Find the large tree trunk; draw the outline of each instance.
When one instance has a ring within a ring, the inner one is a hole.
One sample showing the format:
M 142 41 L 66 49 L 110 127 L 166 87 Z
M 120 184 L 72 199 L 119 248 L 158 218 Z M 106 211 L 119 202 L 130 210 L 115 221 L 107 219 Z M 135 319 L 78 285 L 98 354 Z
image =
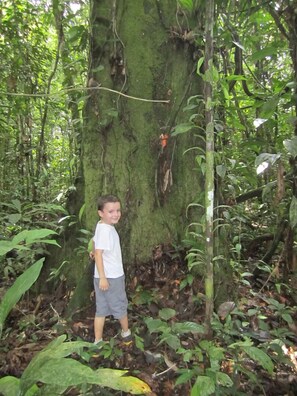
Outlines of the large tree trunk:
M 96 204 L 97 196 L 106 193 L 118 194 L 122 202 L 123 215 L 118 229 L 121 237 L 126 273 L 130 278 L 137 263 L 150 260 L 153 247 L 160 243 L 181 243 L 190 220 L 186 216 L 187 206 L 198 198 L 203 188 L 200 171 L 195 170 L 195 150 L 184 153 L 189 148 L 200 144 L 193 132 L 169 138 L 166 147 L 162 148 L 160 134 L 170 134 L 174 125 L 188 121 L 191 114 L 183 111 L 189 97 L 202 92 L 201 83 L 196 73 L 197 57 L 199 50 L 195 44 L 191 30 L 197 26 L 197 16 L 192 15 L 193 21 L 180 10 L 174 8 L 175 2 L 147 0 L 142 1 L 128 0 L 93 0 L 91 8 L 91 31 L 88 99 L 85 111 L 85 125 L 82 140 L 82 154 L 86 228 L 92 231 L 98 219 Z M 129 96 L 146 99 L 141 101 L 114 93 L 104 88 L 118 91 Z M 171 101 L 168 103 L 154 102 L 154 100 Z
M 193 154 L 183 155 L 184 151 L 195 144 L 193 137 L 189 133 L 186 137 L 171 138 L 162 153 L 159 135 L 169 132 L 176 123 L 186 120 L 190 116 L 181 112 L 190 95 L 199 93 L 198 79 L 195 73 L 195 62 L 193 58 L 194 46 L 175 35 L 170 35 L 171 27 L 177 24 L 176 10 L 172 8 L 172 1 L 165 1 L 157 8 L 158 2 L 152 1 L 114 1 L 114 9 L 110 0 L 93 2 L 91 21 L 92 25 L 90 63 L 90 76 L 102 85 L 132 96 L 152 100 L 160 99 L 170 100 L 170 104 L 145 102 L 127 98 L 102 90 L 91 92 L 86 111 L 86 124 L 83 140 L 83 155 L 86 213 L 86 224 L 89 229 L 93 229 L 97 220 L 96 199 L 102 193 L 114 192 L 121 198 L 123 206 L 123 219 L 120 228 L 123 244 L 125 261 L 131 263 L 148 259 L 155 244 L 170 241 L 180 241 L 187 225 L 186 208 L 200 189 L 198 183 L 198 172 L 194 172 L 195 163 Z M 186 30 L 187 24 L 182 15 L 178 15 L 180 25 Z M 109 112 L 114 108 L 118 113 L 118 117 L 112 117 Z M 96 71 L 102 65 L 104 70 Z

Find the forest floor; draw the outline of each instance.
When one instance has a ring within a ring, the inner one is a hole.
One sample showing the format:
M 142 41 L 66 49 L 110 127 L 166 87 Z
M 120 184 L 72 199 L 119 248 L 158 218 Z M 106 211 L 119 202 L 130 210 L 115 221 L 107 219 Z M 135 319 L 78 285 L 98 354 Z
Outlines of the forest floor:
M 119 325 L 117 321 L 108 318 L 105 328 L 105 340 L 115 340 L 112 350 L 104 347 L 92 356 L 88 364 L 93 368 L 105 368 L 124 369 L 147 383 L 152 391 L 151 395 L 166 396 L 173 395 L 186 396 L 192 394 L 189 382 L 175 386 L 179 369 L 190 369 L 195 365 L 191 359 L 187 361 L 164 342 L 160 343 L 157 333 L 149 334 L 144 318 L 158 318 L 159 311 L 163 309 L 175 310 L 175 315 L 167 323 L 188 322 L 203 323 L 204 305 L 202 296 L 203 286 L 202 280 L 195 280 L 191 287 L 188 285 L 181 290 L 180 283 L 186 278 L 187 266 L 183 256 L 174 254 L 168 249 L 161 246 L 154 251 L 151 262 L 139 266 L 127 289 L 129 297 L 129 318 L 135 341 L 130 346 L 124 346 L 118 341 Z M 286 331 L 287 348 L 284 352 L 286 358 L 276 364 L 273 374 L 270 374 L 253 360 L 243 356 L 239 364 L 246 368 L 235 373 L 232 358 L 222 362 L 221 369 L 231 377 L 234 383 L 231 389 L 226 388 L 219 395 L 237 395 L 292 396 L 297 394 L 297 348 L 296 311 L 297 297 L 292 290 L 297 290 L 295 284 L 280 291 L 270 278 L 262 287 L 258 285 L 239 284 L 236 293 L 236 304 L 230 301 L 218 308 L 218 322 L 226 335 L 215 339 L 225 349 L 229 341 L 227 325 L 233 325 L 229 335 L 234 336 L 234 341 L 243 340 L 239 323 L 244 323 L 246 333 L 259 348 L 271 340 L 271 332 L 282 334 Z M 10 314 L 6 322 L 4 335 L 0 343 L 0 377 L 9 375 L 20 377 L 34 355 L 60 334 L 67 334 L 70 339 L 93 341 L 94 296 L 90 295 L 90 304 L 89 308 L 75 314 L 70 322 L 62 318 L 68 302 L 68 296 L 57 293 L 53 295 L 40 295 L 35 298 L 24 297 Z M 194 350 L 201 340 L 201 335 L 188 333 L 180 336 L 181 347 Z M 115 395 L 130 395 L 121 392 L 106 389 L 92 389 L 86 394 Z M 266 317 L 267 329 L 263 330 L 257 321 L 261 312 Z M 72 396 L 82 394 L 73 388 L 63 394 Z M 195 366 L 202 370 L 206 361 L 202 360 Z M 293 319 L 291 324 L 285 315 L 289 315 Z M 144 342 L 140 348 L 139 340 Z M 257 311 L 258 316 L 251 314 Z

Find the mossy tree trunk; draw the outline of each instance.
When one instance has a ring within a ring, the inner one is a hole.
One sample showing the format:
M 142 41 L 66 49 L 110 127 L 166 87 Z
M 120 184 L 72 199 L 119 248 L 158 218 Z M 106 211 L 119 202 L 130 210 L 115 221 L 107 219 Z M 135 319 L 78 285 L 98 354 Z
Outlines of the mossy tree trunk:
M 96 199 L 102 193 L 114 192 L 121 198 L 123 206 L 123 219 L 120 228 L 126 261 L 130 263 L 149 259 L 153 246 L 161 242 L 181 241 L 188 222 L 186 218 L 186 207 L 192 201 L 199 190 L 198 172 L 195 172 L 195 154 L 184 155 L 185 150 L 196 144 L 192 134 L 176 138 L 169 138 L 167 146 L 162 151 L 160 135 L 170 133 L 172 128 L 178 123 L 188 120 L 189 115 L 182 112 L 187 100 L 191 95 L 201 92 L 195 70 L 196 61 L 193 57 L 196 46 L 170 33 L 172 27 L 177 27 L 176 11 L 172 1 L 157 2 L 153 1 L 107 1 L 93 1 L 91 17 L 91 29 L 90 77 L 105 87 L 122 92 L 128 95 L 149 100 L 170 100 L 170 104 L 141 101 L 120 96 L 107 91 L 95 90 L 91 93 L 86 110 L 86 123 L 83 139 L 83 157 L 86 211 L 86 224 L 89 229 L 93 229 L 97 220 Z M 185 30 L 189 21 L 180 16 L 179 24 Z
M 85 110 L 85 124 L 82 139 L 82 152 L 85 213 L 85 227 L 91 231 L 95 228 L 97 217 L 96 200 L 99 195 L 109 193 L 117 194 L 122 202 L 123 216 L 118 228 L 122 243 L 124 262 L 127 276 L 132 277 L 136 264 L 150 260 L 153 247 L 161 243 L 172 243 L 179 244 L 184 237 L 189 221 L 186 215 L 187 207 L 191 202 L 203 200 L 203 181 L 195 159 L 196 151 L 184 151 L 201 143 L 193 133 L 182 134 L 175 137 L 169 137 L 175 125 L 188 121 L 191 114 L 182 111 L 191 95 L 202 94 L 201 82 L 195 71 L 200 50 L 193 38 L 193 30 L 197 30 L 197 15 L 183 12 L 172 0 L 157 1 L 153 0 L 92 0 L 91 5 L 90 32 L 90 57 L 88 87 L 88 97 Z M 161 134 L 169 136 L 166 146 L 162 147 Z M 75 272 L 77 278 L 81 277 L 81 268 Z M 110 91 L 118 91 L 125 96 Z

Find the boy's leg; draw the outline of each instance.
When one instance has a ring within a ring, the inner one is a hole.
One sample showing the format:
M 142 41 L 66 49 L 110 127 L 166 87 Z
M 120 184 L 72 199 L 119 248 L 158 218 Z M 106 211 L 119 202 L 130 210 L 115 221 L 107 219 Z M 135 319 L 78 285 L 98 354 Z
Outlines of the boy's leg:
M 95 339 L 95 343 L 100 341 L 101 339 L 102 341 L 103 334 L 103 330 L 105 321 L 105 317 L 103 317 L 95 316 L 94 321 L 94 329 Z
M 121 334 L 121 338 L 124 344 L 128 346 L 128 345 L 132 344 L 132 335 L 128 325 L 128 317 L 127 315 L 118 320 L 120 322 L 122 329 Z
M 122 328 L 122 330 L 125 334 L 129 329 L 128 321 L 128 317 L 127 315 L 125 316 L 120 319 L 119 320 L 120 323 Z

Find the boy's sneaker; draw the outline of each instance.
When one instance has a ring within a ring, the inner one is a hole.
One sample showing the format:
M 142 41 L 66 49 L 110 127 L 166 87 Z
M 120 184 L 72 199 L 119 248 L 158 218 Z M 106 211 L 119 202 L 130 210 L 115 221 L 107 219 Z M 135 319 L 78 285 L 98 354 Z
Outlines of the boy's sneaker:
M 132 344 L 132 335 L 130 330 L 126 331 L 128 332 L 123 332 L 123 329 L 121 332 L 121 339 L 122 343 L 126 346 L 128 346 Z

